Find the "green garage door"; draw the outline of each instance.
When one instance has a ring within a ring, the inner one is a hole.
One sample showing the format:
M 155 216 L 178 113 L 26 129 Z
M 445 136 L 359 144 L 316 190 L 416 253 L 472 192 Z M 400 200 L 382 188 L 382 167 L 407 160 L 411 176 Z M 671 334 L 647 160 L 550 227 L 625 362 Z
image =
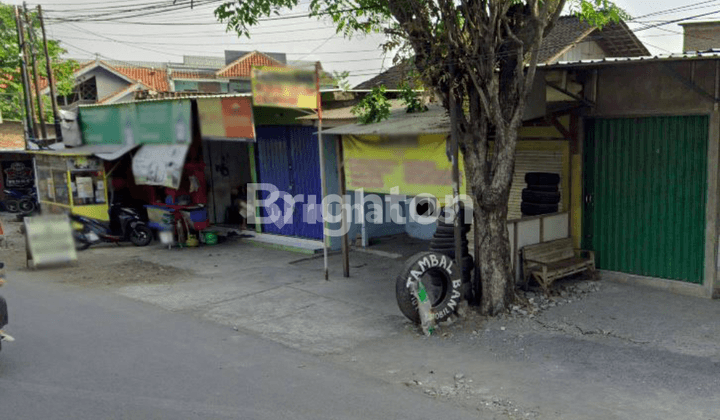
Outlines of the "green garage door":
M 707 148 L 708 142 L 708 118 L 704 116 L 688 117 L 663 117 L 600 119 L 588 120 L 586 126 L 584 166 L 585 187 L 584 230 L 584 248 L 595 250 L 598 268 L 608 270 L 702 284 L 703 273 L 705 224 Z

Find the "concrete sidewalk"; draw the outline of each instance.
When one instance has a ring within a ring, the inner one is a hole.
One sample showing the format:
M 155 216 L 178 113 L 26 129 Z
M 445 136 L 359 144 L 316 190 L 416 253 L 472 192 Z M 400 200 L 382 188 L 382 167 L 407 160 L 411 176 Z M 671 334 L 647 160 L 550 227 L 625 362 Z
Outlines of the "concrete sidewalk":
M 422 394 L 476 408 L 480 419 L 720 419 L 720 303 L 637 286 L 607 282 L 565 281 L 557 284 L 564 294 L 544 303 L 538 294 L 532 298 L 541 304 L 515 310 L 516 315 L 487 320 L 471 311 L 467 318 L 426 339 L 402 316 L 395 300 L 395 278 L 407 254 L 423 248 L 423 242 L 379 244 L 381 251 L 405 255 L 395 258 L 354 251 L 350 255 L 351 279 L 342 278 L 340 255 L 330 256 L 330 282 L 323 279 L 323 259 L 258 247 L 238 239 L 213 247 L 168 250 L 156 245 L 145 249 L 130 246 L 93 248 L 81 254 L 79 269 L 93 261 L 129 261 L 134 266 L 149 265 L 174 274 L 157 283 L 151 278 L 111 286 L 114 292 L 173 311 L 183 311 L 336 362 L 339 367 L 415 389 Z

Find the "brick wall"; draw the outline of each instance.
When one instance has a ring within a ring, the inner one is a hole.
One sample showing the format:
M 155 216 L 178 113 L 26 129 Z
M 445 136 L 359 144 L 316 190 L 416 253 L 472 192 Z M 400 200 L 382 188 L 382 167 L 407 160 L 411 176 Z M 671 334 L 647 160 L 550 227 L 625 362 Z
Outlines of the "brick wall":
M 25 149 L 24 134 L 24 129 L 21 122 L 4 120 L 0 127 L 0 150 L 5 149 L 18 149 L 16 148 Z
M 698 22 L 681 24 L 684 30 L 684 34 L 683 51 L 704 51 L 712 49 L 720 49 L 720 21 L 714 22 Z

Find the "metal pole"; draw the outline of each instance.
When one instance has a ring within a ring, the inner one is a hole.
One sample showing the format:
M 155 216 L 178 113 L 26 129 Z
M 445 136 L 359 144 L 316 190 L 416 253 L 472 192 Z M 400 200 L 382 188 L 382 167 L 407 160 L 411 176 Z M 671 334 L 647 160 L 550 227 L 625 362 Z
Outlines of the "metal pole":
M 322 138 L 322 107 L 320 91 L 320 63 L 316 62 L 316 77 L 317 99 L 318 125 L 318 138 L 320 165 L 321 187 L 321 203 L 323 222 L 323 243 L 324 265 L 324 276 L 325 280 L 329 280 L 328 258 L 327 233 L 327 228 L 325 220 L 325 216 L 328 214 L 325 207 L 326 185 L 325 162 L 324 144 Z
M 42 8 L 40 4 L 37 6 L 39 22 L 42 32 L 44 50 L 46 65 L 47 76 L 50 92 L 53 113 L 55 134 L 56 142 L 62 142 L 62 134 L 61 130 L 59 109 L 56 95 L 54 77 L 51 65 L 51 63 L 48 51 L 48 45 L 43 17 L 42 14 Z
M 37 128 L 32 98 L 29 85 L 30 85 L 27 67 L 27 52 L 24 37 L 24 33 L 21 15 L 17 6 L 15 6 L 15 16 L 16 20 L 18 44 L 21 60 L 21 75 L 23 86 L 23 91 L 25 106 L 25 116 L 27 128 L 27 138 L 36 138 Z
M 454 233 L 455 245 L 455 257 L 461 277 L 464 275 L 462 263 L 462 225 L 463 221 L 460 215 L 461 206 L 458 200 L 459 192 L 459 161 L 457 123 L 457 117 L 456 100 L 451 89 L 449 96 L 450 112 L 451 134 L 451 143 L 453 174 L 453 194 L 455 213 Z
M 338 189 L 340 197 L 341 209 L 341 228 L 343 233 L 341 237 L 341 245 L 343 261 L 343 274 L 346 278 L 350 277 L 348 236 L 347 233 L 347 226 L 348 222 L 346 212 L 344 211 L 345 207 L 346 183 L 345 179 L 343 150 L 341 137 L 337 135 L 336 145 L 338 176 L 339 181 L 338 185 Z
M 33 78 L 35 93 L 37 98 L 38 108 L 38 116 L 43 140 L 47 139 L 47 131 L 45 123 L 45 118 L 44 107 L 39 87 L 39 81 L 37 65 L 37 55 L 35 43 L 34 29 L 29 18 L 29 15 L 26 2 L 23 3 L 25 20 L 28 27 L 28 38 L 31 44 L 30 46 L 32 55 Z

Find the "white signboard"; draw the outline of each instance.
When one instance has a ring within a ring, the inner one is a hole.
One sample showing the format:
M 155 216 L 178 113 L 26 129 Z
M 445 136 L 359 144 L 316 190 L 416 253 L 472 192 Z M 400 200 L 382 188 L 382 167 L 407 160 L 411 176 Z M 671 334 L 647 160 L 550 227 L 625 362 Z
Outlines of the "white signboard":
M 188 150 L 188 145 L 144 145 L 139 150 L 133 159 L 132 168 L 136 184 L 141 185 L 146 185 L 163 186 L 175 189 L 179 188 L 185 160 Z
M 24 217 L 28 255 L 27 257 L 33 261 L 34 267 L 56 264 L 69 263 L 77 260 L 77 255 L 72 233 L 72 229 L 69 219 L 66 215 L 47 215 L 49 216 L 29 217 Z
M 77 189 L 77 194 L 79 198 L 87 199 L 88 198 L 94 198 L 93 179 L 92 177 L 76 177 Z

